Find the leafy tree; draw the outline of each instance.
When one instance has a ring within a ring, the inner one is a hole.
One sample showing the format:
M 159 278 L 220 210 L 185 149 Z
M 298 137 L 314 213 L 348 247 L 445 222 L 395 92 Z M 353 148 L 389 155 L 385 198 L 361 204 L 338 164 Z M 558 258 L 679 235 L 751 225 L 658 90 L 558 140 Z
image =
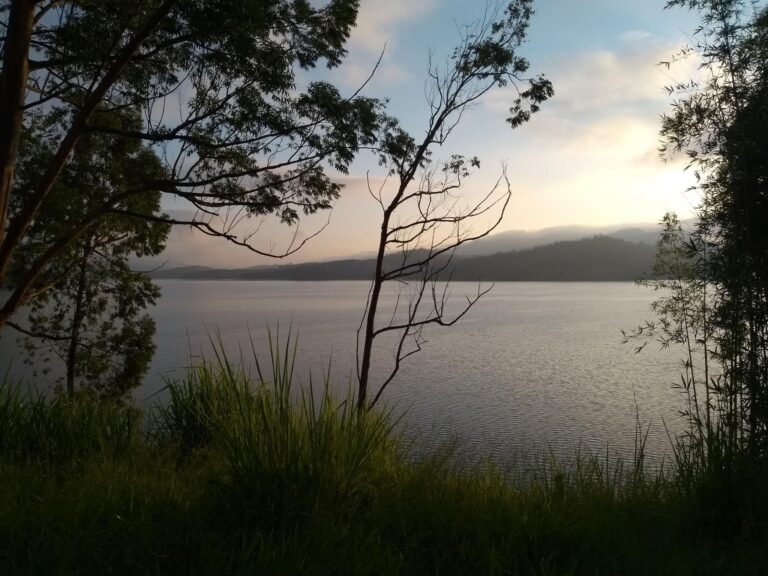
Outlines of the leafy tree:
M 708 355 L 719 363 L 723 375 L 707 382 L 707 410 L 713 397 L 719 415 L 709 438 L 725 451 L 726 461 L 745 450 L 753 457 L 768 456 L 768 225 L 768 51 L 768 12 L 757 8 L 757 4 L 734 0 L 672 0 L 667 7 L 682 6 L 698 11 L 702 23 L 696 34 L 697 44 L 682 51 L 681 57 L 697 53 L 702 60 L 703 81 L 675 86 L 670 91 L 680 96 L 662 122 L 663 153 L 684 152 L 695 170 L 703 198 L 694 239 L 697 280 L 706 282 L 711 289 L 706 320 L 706 337 L 712 344 Z
M 160 192 L 183 199 L 198 211 L 186 220 L 154 215 L 165 223 L 191 226 L 262 254 L 281 256 L 299 249 L 303 243 L 294 243 L 278 255 L 255 245 L 251 236 L 233 227 L 242 217 L 273 214 L 291 225 L 302 215 L 328 208 L 342 188 L 325 174 L 328 167 L 344 172 L 358 150 L 375 142 L 380 103 L 356 94 L 346 98 L 327 82 L 313 82 L 302 93 L 296 89 L 295 68 L 309 69 L 321 61 L 336 66 L 344 55 L 344 45 L 357 14 L 359 0 L 329 0 L 320 4 L 303 0 L 144 0 L 136 3 L 119 0 L 10 0 L 3 5 L 3 67 L 0 79 L 0 164 L 4 173 L 0 186 L 0 286 L 6 287 L 9 268 L 82 139 L 91 134 L 107 134 L 135 140 L 153 149 L 163 161 L 164 175 L 139 181 L 73 220 L 35 260 L 27 261 L 25 273 L 16 277 L 11 295 L 0 308 L 0 326 L 44 288 L 45 269 L 97 222 L 116 214 L 131 217 L 143 216 L 124 205 L 125 198 Z M 54 110 L 61 128 L 49 143 L 53 154 L 22 193 L 14 184 L 19 144 L 35 113 Z M 143 118 L 142 124 L 114 125 L 112 112 L 131 109 Z M 7 219 L 11 198 L 16 209 Z
M 84 229 L 77 239 L 66 244 L 40 275 L 39 280 L 47 288 L 32 301 L 27 324 L 10 324 L 28 336 L 27 345 L 31 358 L 39 359 L 44 347 L 64 362 L 66 390 L 72 396 L 78 386 L 103 395 L 120 396 L 140 383 L 154 352 L 154 321 L 143 312 L 160 294 L 147 275 L 130 270 L 129 257 L 155 255 L 162 251 L 169 229 L 160 216 L 160 191 L 127 197 L 113 208 L 131 212 L 136 218 L 118 214 L 107 214 Z M 56 239 L 67 234 L 72 223 L 86 213 L 96 210 L 139 182 L 163 177 L 164 170 L 158 157 L 140 141 L 102 132 L 88 134 L 83 137 L 37 215 L 24 242 L 15 253 L 12 276 L 26 274 L 27 262 L 38 260 Z M 50 143 L 59 139 L 60 113 L 51 113 L 37 116 L 21 139 L 16 200 L 33 188 L 39 166 L 48 164 L 52 153 Z M 135 127 L 141 123 L 131 111 L 120 111 L 103 118 L 116 127 Z M 12 202 L 11 215 L 21 209 L 20 202 Z
M 505 169 L 494 187 L 473 204 L 464 202 L 462 192 L 466 180 L 480 165 L 478 158 L 453 155 L 444 162 L 435 162 L 431 155 L 445 143 L 466 112 L 487 93 L 497 87 L 513 86 L 518 97 L 512 100 L 508 122 L 513 129 L 526 122 L 553 93 L 552 83 L 542 77 L 527 78 L 529 63 L 516 52 L 524 41 L 532 13 L 532 0 L 513 0 L 495 12 L 489 10 L 481 21 L 467 28 L 445 67 L 430 66 L 428 91 L 429 115 L 425 137 L 415 139 L 395 123 L 388 123 L 381 147 L 381 163 L 389 168 L 389 177 L 394 180 L 395 193 L 386 195 L 385 185 L 369 191 L 382 209 L 382 220 L 375 270 L 365 312 L 358 333 L 358 409 L 362 411 L 375 404 L 398 372 L 403 360 L 421 350 L 424 328 L 431 326 L 452 326 L 488 291 L 480 288 L 452 315 L 448 308 L 448 285 L 438 287 L 437 281 L 449 267 L 453 253 L 461 245 L 489 234 L 501 221 L 512 192 Z M 388 337 L 394 337 L 394 364 L 371 395 L 371 369 L 374 345 Z M 394 311 L 380 312 L 380 298 L 386 285 L 400 286 Z M 394 261 L 385 259 L 391 252 L 398 255 Z

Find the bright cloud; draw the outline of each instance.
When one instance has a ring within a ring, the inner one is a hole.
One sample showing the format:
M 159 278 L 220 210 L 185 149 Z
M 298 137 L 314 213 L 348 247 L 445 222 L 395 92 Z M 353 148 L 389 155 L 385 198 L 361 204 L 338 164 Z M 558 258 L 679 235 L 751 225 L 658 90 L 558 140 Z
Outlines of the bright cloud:
M 665 87 L 695 77 L 699 62 L 694 58 L 679 63 L 669 69 L 659 63 L 669 60 L 676 50 L 676 45 L 665 43 L 647 33 L 632 31 L 621 35 L 622 51 L 603 50 L 586 52 L 563 58 L 547 74 L 555 86 L 555 97 L 546 104 L 546 112 L 541 116 L 554 117 L 572 123 L 586 123 L 605 116 L 620 113 L 629 113 L 643 117 L 652 122 L 658 119 L 652 115 L 665 110 L 669 100 Z M 494 111 L 506 112 L 515 95 L 514 88 L 497 90 L 487 99 L 487 106 Z
M 620 36 L 620 46 L 615 50 L 591 51 L 563 58 L 548 74 L 555 87 L 556 95 L 525 128 L 511 136 L 507 133 L 485 139 L 488 151 L 505 151 L 511 162 L 516 192 L 503 228 L 532 229 L 568 223 L 599 225 L 631 221 L 656 221 L 669 209 L 689 217 L 699 198 L 687 191 L 693 180 L 692 175 L 684 171 L 684 159 L 677 158 L 665 163 L 659 156 L 659 116 L 669 109 L 670 100 L 664 86 L 694 77 L 699 63 L 691 60 L 669 70 L 657 64 L 674 53 L 676 47 L 642 31 L 631 31 Z M 496 91 L 486 103 L 486 110 L 500 119 L 506 113 L 513 95 L 508 91 Z
M 338 79 L 348 87 L 356 88 L 366 81 L 373 71 L 380 54 L 382 58 L 373 80 L 374 85 L 389 87 L 403 83 L 411 77 L 407 65 L 408 57 L 400 52 L 400 37 L 407 25 L 417 22 L 428 15 L 436 7 L 436 0 L 420 0 L 416 2 L 405 0 L 362 0 L 356 26 L 353 30 L 348 43 L 349 55 L 338 73 Z
M 390 46 L 395 42 L 400 27 L 403 23 L 417 21 L 430 12 L 435 6 L 436 0 L 420 0 L 416 2 L 409 0 L 362 0 L 357 23 L 351 34 L 349 45 L 352 55 L 361 49 L 373 54 L 379 54 L 386 44 Z

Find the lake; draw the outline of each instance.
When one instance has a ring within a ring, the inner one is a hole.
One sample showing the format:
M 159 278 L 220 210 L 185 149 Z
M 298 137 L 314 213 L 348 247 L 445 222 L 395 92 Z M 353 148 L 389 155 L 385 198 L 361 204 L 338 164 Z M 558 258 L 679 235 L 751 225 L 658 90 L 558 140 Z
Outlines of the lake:
M 681 351 L 661 351 L 653 344 L 637 355 L 632 344 L 622 344 L 621 328 L 630 328 L 652 317 L 648 307 L 655 294 L 630 283 L 499 283 L 455 327 L 427 329 L 423 351 L 407 360 L 383 397 L 389 405 L 404 413 L 403 426 L 422 445 L 434 445 L 453 437 L 467 454 L 507 461 L 524 452 L 550 449 L 568 455 L 578 446 L 632 452 L 636 419 L 649 426 L 648 447 L 651 455 L 669 454 L 669 443 L 662 420 L 674 431 L 683 425 L 676 411 L 683 407 L 682 396 L 672 385 L 680 381 Z M 284 337 L 290 328 L 299 341 L 295 377 L 298 385 L 318 384 L 329 369 L 333 386 L 340 393 L 347 389 L 355 374 L 355 336 L 369 287 L 366 282 L 159 281 L 163 296 L 152 313 L 157 323 L 157 350 L 146 383 L 134 393 L 141 404 L 161 400 L 163 381 L 182 377 L 185 369 L 198 355 L 210 356 L 210 338 L 219 333 L 230 357 L 251 357 L 251 341 L 265 364 L 268 359 L 267 327 Z M 376 355 L 375 376 L 381 377 L 391 357 L 389 349 Z M 457 301 L 477 289 L 475 285 L 458 283 L 451 288 Z M 387 294 L 385 308 L 394 302 L 394 294 Z M 10 358 L 6 337 L 2 357 Z

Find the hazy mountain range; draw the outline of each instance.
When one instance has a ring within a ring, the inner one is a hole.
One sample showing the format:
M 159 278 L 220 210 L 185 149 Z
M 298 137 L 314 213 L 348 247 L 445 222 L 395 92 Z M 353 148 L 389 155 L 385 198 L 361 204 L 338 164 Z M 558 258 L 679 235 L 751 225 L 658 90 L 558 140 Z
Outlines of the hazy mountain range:
M 649 275 L 655 256 L 655 245 L 647 242 L 634 242 L 617 237 L 601 235 L 578 240 L 562 241 L 526 249 L 471 255 L 466 250 L 455 256 L 451 264 L 452 278 L 458 281 L 629 281 Z M 150 274 L 153 278 L 203 280 L 369 280 L 373 274 L 375 262 L 372 258 L 363 258 L 310 263 L 231 269 L 221 269 L 198 266 L 190 266 L 158 270 Z M 504 247 L 504 241 L 522 242 L 530 239 L 509 236 L 504 239 L 489 239 L 488 247 Z M 397 265 L 401 257 L 397 254 L 386 256 L 385 269 Z M 629 237 L 641 237 L 644 232 L 627 229 Z
M 644 243 L 655 246 L 660 234 L 660 225 L 655 224 L 636 224 L 601 227 L 577 226 L 563 226 L 547 228 L 535 231 L 510 231 L 494 234 L 461 247 L 459 254 L 466 256 L 476 256 L 521 250 L 552 244 L 557 242 L 578 240 L 598 236 L 605 236 L 625 240 L 629 242 Z
M 507 252 L 526 249 L 562 241 L 571 241 L 600 235 L 613 237 L 633 242 L 644 242 L 654 246 L 659 236 L 660 225 L 652 223 L 642 223 L 599 227 L 583 226 L 566 226 L 552 227 L 534 231 L 508 231 L 495 234 L 463 246 L 458 250 L 458 255 L 469 256 L 491 255 L 500 252 Z M 169 242 L 169 251 L 159 257 L 135 259 L 131 262 L 133 269 L 147 271 L 161 268 L 167 271 L 176 268 L 188 268 L 192 269 L 200 267 L 200 262 L 195 262 L 196 248 L 187 247 L 188 237 L 170 237 Z M 363 260 L 375 257 L 374 251 L 359 251 L 332 257 L 315 259 L 311 262 L 322 262 L 346 260 Z M 270 267 L 276 265 L 267 263 L 258 265 Z

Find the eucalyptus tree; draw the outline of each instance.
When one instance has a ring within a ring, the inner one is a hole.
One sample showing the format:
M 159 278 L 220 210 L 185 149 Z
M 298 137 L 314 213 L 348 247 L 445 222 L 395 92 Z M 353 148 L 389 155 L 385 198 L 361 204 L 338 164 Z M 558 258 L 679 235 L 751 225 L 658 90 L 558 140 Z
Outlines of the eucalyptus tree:
M 118 215 L 190 226 L 261 254 L 281 257 L 302 247 L 297 240 L 278 254 L 255 243 L 256 238 L 234 225 L 245 217 L 275 215 L 285 224 L 295 224 L 301 215 L 329 208 L 342 188 L 327 175 L 328 167 L 344 173 L 356 152 L 374 142 L 381 105 L 356 93 L 346 97 L 327 82 L 311 82 L 299 91 L 296 71 L 322 64 L 337 66 L 346 52 L 344 46 L 357 15 L 359 1 L 257 0 L 4 0 L 1 11 L 3 65 L 0 80 L 0 286 L 13 289 L 0 308 L 0 327 L 46 286 L 40 279 L 55 259 L 106 218 Z M 13 282 L 8 283 L 9 268 L 83 138 L 91 134 L 105 134 L 133 140 L 152 149 L 163 162 L 164 173 L 135 182 L 68 222 Z M 57 114 L 57 139 L 49 141 L 52 153 L 22 192 L 15 184 L 19 144 L 37 114 Z M 140 213 L 128 207 L 129 200 L 158 192 L 180 198 L 194 209 L 188 219 Z M 140 115 L 141 124 L 114 125 L 112 113 L 129 109 Z
M 529 62 L 517 53 L 525 39 L 532 13 L 532 0 L 513 0 L 504 6 L 488 4 L 482 20 L 464 29 L 461 40 L 444 66 L 430 65 L 427 92 L 429 114 L 425 135 L 417 140 L 394 121 L 387 124 L 381 146 L 381 163 L 389 168 L 387 180 L 379 187 L 369 186 L 369 191 L 381 208 L 382 216 L 375 270 L 363 318 L 358 333 L 358 409 L 363 411 L 375 404 L 400 369 L 403 360 L 419 351 L 424 342 L 423 331 L 427 326 L 452 326 L 488 291 L 480 288 L 458 310 L 450 311 L 448 287 L 437 282 L 449 269 L 453 252 L 463 244 L 487 235 L 500 223 L 512 192 L 505 167 L 495 186 L 473 201 L 467 197 L 466 180 L 481 165 L 478 158 L 453 154 L 443 162 L 434 159 L 433 154 L 445 144 L 464 115 L 492 89 L 507 86 L 512 94 L 507 122 L 513 129 L 526 122 L 553 93 L 552 84 L 542 76 L 528 77 Z M 370 396 L 372 359 L 375 344 L 388 336 L 394 336 L 393 364 Z M 399 286 L 394 309 L 381 313 L 381 298 L 386 285 Z M 386 189 L 392 179 L 394 192 Z
M 160 191 L 149 191 L 140 195 L 127 196 L 118 204 L 110 204 L 102 217 L 61 248 L 55 258 L 39 274 L 39 294 L 32 295 L 26 321 L 8 323 L 25 335 L 28 360 L 38 370 L 51 368 L 47 360 L 58 356 L 63 367 L 65 388 L 70 397 L 80 388 L 105 396 L 119 397 L 140 383 L 154 352 L 154 322 L 144 310 L 160 296 L 158 289 L 146 274 L 132 270 L 129 263 L 133 256 L 150 256 L 160 254 L 170 228 L 160 217 Z M 22 277 L 28 272 L 29 262 L 36 262 L 83 214 L 101 210 L 123 190 L 149 179 L 163 178 L 165 172 L 157 155 L 138 140 L 106 133 L 93 132 L 83 137 L 37 214 L 14 258 L 10 278 Z M 38 114 L 21 137 L 16 182 L 18 193 L 11 199 L 11 216 L 22 208 L 21 198 L 35 186 L 39 166 L 49 164 L 53 152 L 51 143 L 60 140 L 61 123 L 58 113 Z M 142 123 L 136 115 L 127 109 L 109 114 L 101 120 L 116 127 L 135 128 Z M 129 211 L 138 217 L 129 217 L 113 211 Z

